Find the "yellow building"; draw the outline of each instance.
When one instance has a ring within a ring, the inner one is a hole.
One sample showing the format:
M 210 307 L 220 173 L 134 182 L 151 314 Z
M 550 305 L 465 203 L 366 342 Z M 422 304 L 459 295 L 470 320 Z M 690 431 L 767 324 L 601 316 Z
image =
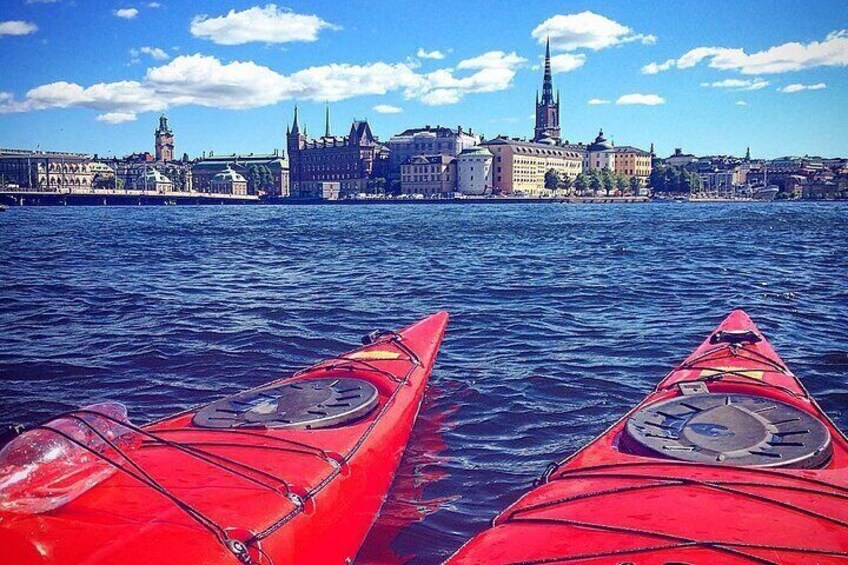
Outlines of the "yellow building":
M 645 185 L 651 173 L 652 168 L 651 163 L 651 153 L 631 146 L 618 146 L 614 148 L 615 154 L 614 171 L 629 177 L 637 177 Z
M 499 137 L 483 144 L 493 155 L 492 184 L 496 192 L 526 196 L 543 196 L 551 193 L 545 187 L 545 175 L 551 168 L 561 176 L 567 176 L 573 180 L 583 169 L 583 155 L 580 148 L 573 146 L 560 146 L 550 143 L 537 143 L 503 137 Z

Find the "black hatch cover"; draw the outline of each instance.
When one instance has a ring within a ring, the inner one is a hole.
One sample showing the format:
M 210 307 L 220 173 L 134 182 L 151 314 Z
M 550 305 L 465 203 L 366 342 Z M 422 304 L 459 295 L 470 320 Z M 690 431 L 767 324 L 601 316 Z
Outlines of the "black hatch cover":
M 790 405 L 763 397 L 747 395 L 705 393 L 677 397 L 643 407 L 629 418 L 626 425 L 626 440 L 630 440 L 658 455 L 685 461 L 742 466 L 813 468 L 824 465 L 832 455 L 831 437 L 826 427 L 815 417 Z M 627 446 L 631 442 L 625 441 L 622 446 Z
M 210 428 L 257 427 L 307 429 L 330 427 L 349 423 L 366 415 L 376 408 L 379 402 L 378 390 L 370 383 L 359 379 L 342 378 L 338 379 L 312 379 L 291 381 L 272 386 L 236 394 L 213 403 L 199 410 L 192 419 L 195 426 Z

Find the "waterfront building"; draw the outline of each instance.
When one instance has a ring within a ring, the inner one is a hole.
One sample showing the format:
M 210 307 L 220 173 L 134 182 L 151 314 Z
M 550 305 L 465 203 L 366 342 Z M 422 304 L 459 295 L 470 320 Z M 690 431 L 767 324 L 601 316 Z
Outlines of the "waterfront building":
M 297 108 L 295 108 L 293 124 L 287 131 L 287 145 L 291 182 L 291 196 L 299 198 L 324 198 L 325 185 L 330 194 L 337 193 L 340 199 L 371 191 L 369 182 L 372 178 L 386 174 L 389 150 L 372 134 L 368 121 L 353 121 L 347 136 L 330 135 L 329 111 L 326 116 L 325 135 L 314 140 L 308 137 L 305 130 L 301 131 L 298 119 Z
M 617 174 L 622 174 L 628 177 L 636 177 L 645 186 L 651 173 L 652 169 L 652 158 L 650 152 L 631 146 L 615 146 L 614 151 L 615 155 L 614 170 Z
M 482 195 L 491 193 L 493 186 L 493 163 L 494 157 L 491 151 L 485 147 L 479 146 L 465 149 L 456 157 L 457 192 L 467 195 Z
M 495 192 L 508 195 L 512 194 L 532 197 L 545 195 L 550 193 L 544 186 L 544 176 L 552 168 L 561 176 L 566 176 L 573 179 L 583 171 L 584 154 L 575 146 L 559 146 L 548 143 L 539 143 L 501 136 L 481 144 L 493 154 L 493 178 L 492 185 Z
M 611 171 L 616 171 L 616 152 L 613 144 L 604 137 L 603 130 L 600 130 L 598 135 L 592 143 L 587 146 L 584 156 L 584 170 L 599 170 L 608 169 Z
M 408 129 L 394 136 L 387 141 L 386 145 L 389 151 L 388 168 L 388 179 L 400 179 L 400 166 L 413 157 L 424 155 L 444 155 L 456 158 L 464 149 L 475 146 L 482 142 L 482 137 L 473 133 L 471 129 L 466 131 L 459 125 L 455 130 L 447 127 L 425 125 L 424 127 Z
M 155 133 L 155 160 L 158 162 L 168 162 L 174 160 L 174 135 L 168 125 L 167 117 L 163 113 L 159 120 L 159 126 Z
M 549 38 L 546 43 L 546 48 L 544 65 L 542 95 L 540 100 L 538 89 L 536 93 L 534 142 L 541 142 L 551 140 L 558 145 L 561 141 L 559 90 L 554 100 L 552 77 L 550 50 L 550 43 Z
M 215 155 L 211 153 L 196 161 L 191 168 L 193 189 L 200 192 L 212 192 L 211 183 L 215 175 L 229 169 L 244 177 L 248 185 L 248 194 L 266 195 L 276 197 L 287 197 L 290 193 L 290 177 L 289 164 L 278 150 L 268 154 L 233 154 Z
M 93 173 L 90 167 L 92 160 L 91 155 L 66 152 L 0 149 L 0 185 L 8 190 L 25 190 L 55 192 L 74 192 L 89 191 L 92 186 Z
M 682 148 L 675 148 L 674 154 L 668 157 L 664 161 L 667 166 L 684 167 L 698 161 L 698 159 L 695 155 L 687 153 L 683 153 Z
M 248 195 L 248 184 L 246 179 L 240 174 L 228 166 L 226 169 L 216 174 L 210 182 L 209 193 L 221 194 Z
M 425 196 L 444 195 L 450 194 L 456 191 L 456 158 L 452 156 L 443 154 L 421 155 L 412 157 L 401 165 L 401 193 L 406 194 L 420 194 Z
M 173 192 L 174 186 L 173 182 L 169 178 L 153 167 L 147 167 L 143 172 L 135 178 L 132 189 L 147 192 L 159 192 L 157 193 Z

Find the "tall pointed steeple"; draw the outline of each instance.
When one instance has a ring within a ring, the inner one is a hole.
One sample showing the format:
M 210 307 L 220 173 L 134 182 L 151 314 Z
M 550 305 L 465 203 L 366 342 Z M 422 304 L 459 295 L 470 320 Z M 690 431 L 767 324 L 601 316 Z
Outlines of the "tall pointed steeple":
M 559 115 L 559 91 L 554 97 L 550 47 L 550 37 L 546 41 L 543 81 L 541 101 L 537 90 L 536 111 L 536 120 L 534 136 L 534 140 L 549 143 L 553 140 L 557 144 L 561 139 L 561 133 Z
M 330 137 L 330 116 L 329 105 L 327 102 L 325 110 L 325 131 L 324 136 L 326 137 Z
M 747 147 L 745 158 L 746 161 L 750 161 L 751 160 L 750 147 Z
M 298 118 L 298 109 L 297 105 L 295 105 L 294 110 L 294 115 L 292 128 L 291 132 L 294 133 L 298 133 L 299 131 Z
M 554 104 L 553 94 L 552 73 L 551 67 L 550 44 L 549 36 L 546 41 L 546 46 L 543 81 L 542 102 L 544 104 Z

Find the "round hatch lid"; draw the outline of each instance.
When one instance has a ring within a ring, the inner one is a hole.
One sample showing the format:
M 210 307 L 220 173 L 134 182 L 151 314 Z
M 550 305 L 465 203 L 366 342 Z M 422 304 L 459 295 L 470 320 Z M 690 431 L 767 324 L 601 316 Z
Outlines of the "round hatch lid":
M 236 394 L 213 403 L 199 410 L 192 419 L 195 425 L 208 428 L 258 427 L 276 428 L 315 429 L 346 424 L 365 416 L 377 407 L 379 400 L 378 390 L 370 383 L 359 379 L 342 378 L 338 379 L 312 379 L 291 381 L 268 387 Z
M 827 428 L 813 416 L 788 404 L 762 397 L 736 394 L 718 394 L 705 393 L 677 397 L 643 407 L 629 418 L 626 425 L 624 448 L 635 442 L 637 450 L 647 449 L 654 454 L 683 461 L 741 466 L 814 468 L 824 465 L 830 458 L 832 453 L 831 438 Z

